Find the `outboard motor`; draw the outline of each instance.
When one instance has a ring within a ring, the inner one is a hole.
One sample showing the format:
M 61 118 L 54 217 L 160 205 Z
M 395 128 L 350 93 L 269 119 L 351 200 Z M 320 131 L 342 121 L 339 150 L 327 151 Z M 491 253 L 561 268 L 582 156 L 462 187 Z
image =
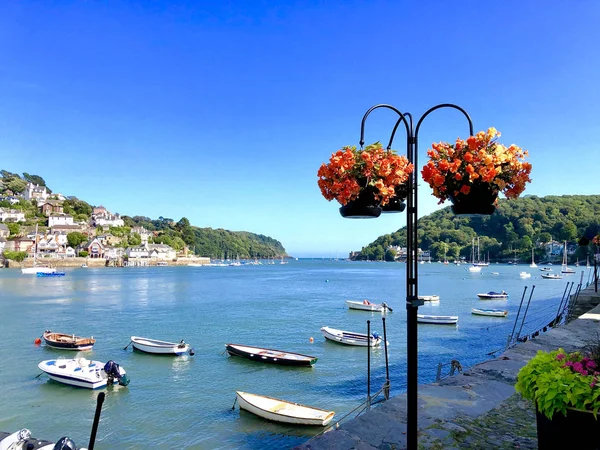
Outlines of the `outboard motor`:
M 112 360 L 110 360 L 104 365 L 104 370 L 107 376 L 108 380 L 108 385 L 113 385 L 115 379 L 118 381 L 119 385 L 126 386 L 129 384 L 129 379 L 125 374 L 121 374 L 120 368 L 118 364 Z
M 68 437 L 63 437 L 57 441 L 53 448 L 53 450 L 77 450 L 77 448 L 74 442 Z

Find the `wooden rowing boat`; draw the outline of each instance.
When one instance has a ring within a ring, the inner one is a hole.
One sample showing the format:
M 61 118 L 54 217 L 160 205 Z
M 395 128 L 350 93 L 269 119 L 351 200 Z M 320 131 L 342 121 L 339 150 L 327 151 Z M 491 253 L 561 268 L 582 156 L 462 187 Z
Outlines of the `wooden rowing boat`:
M 489 316 L 496 317 L 505 317 L 509 314 L 507 310 L 493 309 L 484 309 L 474 308 L 470 311 L 475 315 Z
M 255 361 L 290 366 L 306 366 L 310 367 L 317 362 L 317 357 L 279 350 L 234 344 L 226 344 L 226 349 L 230 356 L 234 356 L 243 357 Z
M 238 391 L 236 391 L 237 400 L 241 409 L 243 409 L 258 416 L 271 421 L 301 425 L 325 426 L 334 418 L 335 411 L 329 411 L 283 400 L 265 396 Z
M 457 324 L 458 320 L 458 316 L 451 316 L 429 315 L 423 315 L 417 314 L 417 322 L 421 323 L 430 324 L 453 325 Z
M 86 351 L 91 350 L 96 340 L 92 337 L 84 337 L 76 336 L 73 334 L 57 333 L 50 330 L 45 330 L 42 336 L 46 344 L 50 347 L 63 350 Z

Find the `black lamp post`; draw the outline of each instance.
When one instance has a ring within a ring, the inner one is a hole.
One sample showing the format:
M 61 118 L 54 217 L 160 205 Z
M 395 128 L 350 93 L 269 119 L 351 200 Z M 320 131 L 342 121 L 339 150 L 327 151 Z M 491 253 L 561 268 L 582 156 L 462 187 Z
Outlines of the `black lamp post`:
M 391 109 L 398 114 L 399 118 L 393 129 L 388 147 L 391 148 L 395 133 L 400 123 L 404 124 L 407 135 L 407 159 L 414 165 L 415 169 L 409 176 L 407 183 L 408 194 L 407 199 L 407 249 L 406 272 L 407 343 L 407 445 L 408 449 L 417 449 L 418 411 L 418 342 L 417 317 L 418 307 L 425 303 L 418 299 L 418 258 L 417 249 L 418 245 L 417 234 L 417 182 L 416 178 L 418 145 L 418 134 L 423 120 L 432 112 L 441 108 L 453 108 L 464 114 L 469 124 L 469 135 L 473 136 L 473 124 L 467 112 L 457 105 L 451 104 L 439 104 L 426 111 L 417 122 L 416 128 L 413 128 L 413 121 L 411 113 L 403 113 L 391 105 L 379 104 L 372 107 L 367 111 L 362 119 L 360 145 L 364 146 L 364 132 L 365 122 L 369 114 L 376 109 L 381 108 Z

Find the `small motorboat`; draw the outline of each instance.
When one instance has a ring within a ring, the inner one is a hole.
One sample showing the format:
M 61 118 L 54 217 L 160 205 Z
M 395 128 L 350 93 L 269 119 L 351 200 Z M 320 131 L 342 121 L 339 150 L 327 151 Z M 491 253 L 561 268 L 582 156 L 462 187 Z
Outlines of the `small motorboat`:
M 384 302 L 379 304 L 371 302 L 366 299 L 362 301 L 355 301 L 347 300 L 346 303 L 349 309 L 362 310 L 366 311 L 379 312 L 394 311 Z
M 255 361 L 290 366 L 306 366 L 310 367 L 317 362 L 317 357 L 271 349 L 248 346 L 237 344 L 226 344 L 226 349 L 230 356 L 234 356 L 243 357 Z
M 519 274 L 520 278 L 530 278 L 531 276 L 531 274 L 527 272 L 520 272 Z
M 471 311 L 473 315 L 478 315 L 496 317 L 507 317 L 509 311 L 505 310 L 495 309 L 482 309 L 474 308 Z
M 86 351 L 91 350 L 96 341 L 93 337 L 82 337 L 68 334 L 52 332 L 51 330 L 46 330 L 42 336 L 46 344 L 50 347 L 63 350 Z
M 417 297 L 419 298 L 417 299 L 427 302 L 438 302 L 440 299 L 439 295 L 421 295 Z
M 166 355 L 175 355 L 179 356 L 187 353 L 194 356 L 194 349 L 190 347 L 191 346 L 182 340 L 178 343 L 133 336 L 131 336 L 131 343 L 135 349 L 146 353 Z
M 38 277 L 59 277 L 64 276 L 67 274 L 64 272 L 37 272 L 36 275 Z
M 491 299 L 505 299 L 509 296 L 504 290 L 500 292 L 489 291 L 491 292 L 477 294 L 480 299 L 488 300 Z
M 370 337 L 365 334 L 358 333 L 339 330 L 328 327 L 322 327 L 321 331 L 325 338 L 334 342 L 354 346 L 369 346 L 369 340 L 371 347 L 379 346 L 383 340 L 376 331 Z
M 547 279 L 562 279 L 562 277 L 560 274 L 550 273 L 542 273 L 541 276 L 542 278 Z
M 119 385 L 126 386 L 129 384 L 129 379 L 126 374 L 125 370 L 112 360 L 109 360 L 106 364 L 99 361 L 94 361 L 83 358 L 78 358 L 74 359 L 62 359 L 46 360 L 39 363 L 38 368 L 48 375 L 50 379 L 61 383 L 83 388 L 94 389 L 104 388 L 108 385 L 113 385 L 117 381 Z
M 240 408 L 270 421 L 301 425 L 326 426 L 333 419 L 335 412 L 312 407 L 300 404 L 265 396 L 238 391 L 236 391 L 236 398 Z
M 40 440 L 31 436 L 31 430 L 24 428 L 13 433 L 0 432 L 0 450 L 52 450 L 56 449 L 75 450 L 85 450 L 87 449 L 77 447 L 73 441 L 68 437 L 64 437 L 55 443 L 44 440 Z
M 549 272 L 553 271 L 553 269 L 548 267 L 543 267 L 539 269 L 540 271 L 545 272 Z
M 458 316 L 452 316 L 430 315 L 425 315 L 417 314 L 417 323 L 433 324 L 448 325 L 453 325 L 457 324 L 458 320 Z

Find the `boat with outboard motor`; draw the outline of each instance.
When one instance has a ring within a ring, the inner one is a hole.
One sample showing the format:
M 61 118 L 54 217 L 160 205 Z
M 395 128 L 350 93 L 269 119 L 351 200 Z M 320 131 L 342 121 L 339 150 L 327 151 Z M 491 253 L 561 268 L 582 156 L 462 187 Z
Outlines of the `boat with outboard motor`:
M 68 334 L 53 332 L 50 330 L 45 330 L 42 336 L 46 344 L 50 347 L 63 350 L 86 351 L 92 349 L 96 341 L 93 337 L 82 337 Z
M 490 291 L 487 293 L 483 293 L 477 294 L 478 297 L 483 300 L 498 299 L 507 299 L 509 295 L 503 290 L 504 291 L 498 292 Z
M 38 364 L 38 368 L 48 375 L 51 380 L 73 386 L 91 389 L 99 389 L 117 383 L 122 386 L 126 386 L 130 383 L 125 370 L 112 360 L 109 360 L 106 364 L 102 362 L 90 360 L 83 358 L 76 358 L 74 359 L 56 359 L 43 361 Z
M 236 356 L 246 358 L 255 361 L 290 366 L 299 366 L 310 367 L 316 363 L 318 358 L 313 356 L 295 353 L 272 349 L 255 347 L 237 344 L 228 343 L 226 346 L 226 351 L 232 356 Z

